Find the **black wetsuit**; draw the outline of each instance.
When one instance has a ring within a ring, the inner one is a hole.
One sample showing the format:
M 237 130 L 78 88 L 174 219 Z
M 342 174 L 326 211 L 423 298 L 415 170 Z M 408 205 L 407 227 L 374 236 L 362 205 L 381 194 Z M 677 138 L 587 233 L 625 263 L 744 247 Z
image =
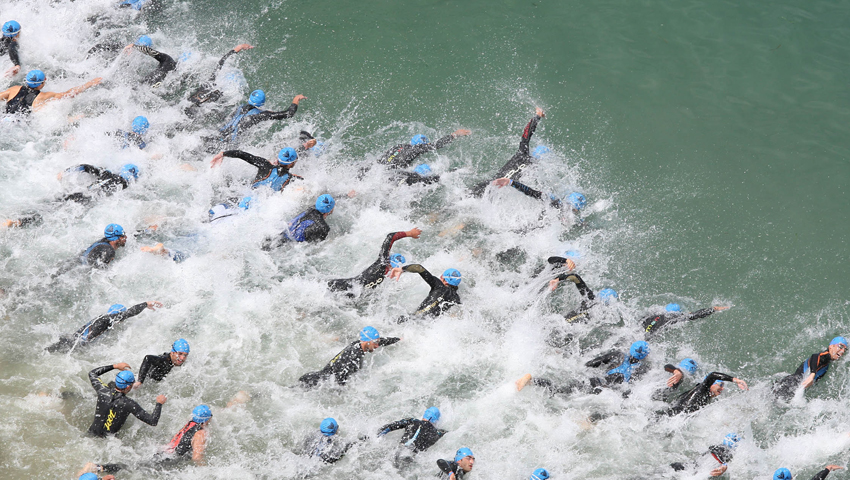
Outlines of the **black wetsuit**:
M 830 470 L 825 468 L 813 476 L 811 480 L 823 480 L 829 475 L 830 471 Z
M 371 289 L 375 288 L 383 282 L 386 274 L 391 270 L 390 259 L 390 252 L 394 242 L 407 236 L 405 231 L 389 233 L 385 238 L 380 250 L 378 258 L 373 263 L 357 276 L 353 278 L 329 280 L 328 285 L 331 291 L 344 291 L 352 289 L 355 284 L 361 285 L 364 289 Z
M 524 129 L 518 150 L 511 158 L 508 162 L 499 169 L 494 178 L 509 178 L 515 181 L 520 179 L 525 168 L 535 160 L 529 153 L 529 142 L 534 132 L 541 117 L 535 115 L 529 122 Z M 487 180 L 476 185 L 472 190 L 473 195 L 477 196 L 481 196 L 492 180 Z
M 192 104 L 184 110 L 187 115 L 193 115 L 197 113 L 198 107 L 205 103 L 214 102 L 218 101 L 223 95 L 221 91 L 215 88 L 215 81 L 219 72 L 228 58 L 237 52 L 233 50 L 229 50 L 219 61 L 216 67 L 207 81 L 203 83 L 194 91 L 189 95 L 188 99 Z
M 353 442 L 346 442 L 340 439 L 336 436 L 324 436 L 321 432 L 317 432 L 308 436 L 304 441 L 302 447 L 302 454 L 312 457 L 317 457 L 326 463 L 334 463 L 342 458 L 349 449 L 356 444 Z
M 18 43 L 15 38 L 7 37 L 3 37 L 0 40 L 0 56 L 8 54 L 11 61 L 14 66 L 20 67 L 20 61 L 18 53 Z
M 79 257 L 83 265 L 91 266 L 97 268 L 104 268 L 115 258 L 115 249 L 110 245 L 108 240 L 104 237 L 93 244 L 80 254 Z
M 706 317 L 714 313 L 716 311 L 711 307 L 688 313 L 678 312 L 667 312 L 663 314 L 654 315 L 644 318 L 641 322 L 642 327 L 648 337 L 657 331 L 662 327 L 666 325 L 671 325 L 682 321 L 698 319 Z
M 441 459 L 437 460 L 437 464 L 440 469 L 442 473 L 438 474 L 441 480 L 446 480 L 449 478 L 450 474 L 454 474 L 456 479 L 458 480 L 462 479 L 466 472 L 459 466 L 457 462 Z
M 289 242 L 317 242 L 325 240 L 330 231 L 330 227 L 326 222 L 323 214 L 314 208 L 310 209 L 300 214 L 291 220 L 287 228 L 277 237 L 273 239 L 267 239 L 263 247 L 264 250 L 269 250 Z
M 711 401 L 711 395 L 710 388 L 717 380 L 728 381 L 733 381 L 733 377 L 729 375 L 718 372 L 711 372 L 703 381 L 681 396 L 677 398 L 675 402 L 665 413 L 671 415 L 682 413 L 692 413 L 705 406 Z
M 619 351 L 612 350 L 585 363 L 585 367 L 594 368 L 617 365 L 615 367 L 607 371 L 605 377 L 591 377 L 588 385 L 578 381 L 572 381 L 564 385 L 557 385 L 545 378 L 532 378 L 531 384 L 544 388 L 551 394 L 568 395 L 578 390 L 590 393 L 599 393 L 602 387 L 608 387 L 624 383 L 629 383 L 640 378 L 649 370 L 648 364 L 642 360 L 638 360 Z
M 106 365 L 92 370 L 88 375 L 92 386 L 98 394 L 98 399 L 94 419 L 88 431 L 91 436 L 104 437 L 108 434 L 115 434 L 120 430 L 127 418 L 131 414 L 148 425 L 156 426 L 160 417 L 162 405 L 157 403 L 152 413 L 147 412 L 133 400 L 126 397 L 124 393 L 117 391 L 113 383 L 103 384 L 99 376 L 114 369 L 113 365 Z
M 140 383 L 144 383 L 147 378 L 157 381 L 162 381 L 169 372 L 176 366 L 172 363 L 169 352 L 166 352 L 160 355 L 149 355 L 145 356 L 139 371 L 139 375 L 137 381 Z
M 26 113 L 30 113 L 34 102 L 36 98 L 41 92 L 37 89 L 22 85 L 18 93 L 12 98 L 7 101 L 5 113 L 9 114 Z
M 720 445 L 711 445 L 705 453 L 706 455 L 710 454 L 719 464 L 726 464 L 732 460 L 734 456 L 734 449 L 722 444 Z M 683 463 L 676 462 L 669 465 L 676 471 L 681 471 L 687 468 Z
M 230 121 L 225 126 L 220 129 L 221 137 L 210 139 L 216 142 L 227 144 L 236 142 L 239 134 L 261 122 L 271 120 L 279 120 L 291 118 L 296 114 L 298 107 L 297 103 L 292 103 L 287 110 L 277 112 L 271 111 L 265 111 L 248 104 L 243 104 L 236 109 Z
M 543 200 L 545 194 L 513 179 L 511 186 L 524 194 L 528 196 L 539 200 Z M 559 199 L 552 195 L 547 195 L 550 201 L 550 206 L 557 208 L 561 208 L 562 203 Z
M 129 182 L 119 175 L 106 170 L 86 164 L 82 164 L 65 169 L 65 173 L 82 172 L 92 175 L 96 177 L 95 181 L 87 189 L 98 194 L 110 195 L 129 186 Z M 60 198 L 61 201 L 73 201 L 84 204 L 91 203 L 92 197 L 84 194 L 80 191 Z
M 447 431 L 436 428 L 430 421 L 417 419 L 413 418 L 409 418 L 390 423 L 382 427 L 377 435 L 381 436 L 393 431 L 400 429 L 405 429 L 400 441 L 401 444 L 409 448 L 415 453 L 426 450 L 438 441 Z
M 422 265 L 416 264 L 411 264 L 402 267 L 404 272 L 418 273 L 421 277 L 431 288 L 427 297 L 416 310 L 413 315 L 421 317 L 427 316 L 431 317 L 435 317 L 440 315 L 455 305 L 462 304 L 457 291 L 459 287 L 445 284 L 439 278 L 432 275 Z M 408 316 L 401 316 L 396 323 L 404 323 L 412 318 Z
M 794 396 L 794 394 L 807 375 L 813 372 L 815 373 L 814 382 L 818 382 L 826 373 L 832 360 L 828 350 L 822 352 L 813 354 L 798 367 L 794 374 L 786 376 L 774 386 L 774 391 L 777 396 L 787 401 Z
M 439 139 L 435 144 L 429 143 L 417 144 L 419 145 L 402 144 L 396 145 L 386 152 L 378 159 L 378 163 L 389 166 L 392 168 L 407 168 L 421 155 L 444 147 L 453 141 L 455 135 L 449 134 Z
M 299 380 L 305 387 L 314 387 L 321 381 L 329 378 L 333 376 L 336 382 L 341 385 L 345 385 L 349 377 L 361 369 L 366 352 L 361 348 L 360 341 L 358 340 L 353 342 L 339 353 L 320 371 L 308 373 L 300 377 Z M 389 337 L 377 339 L 380 346 L 387 346 L 398 342 L 401 338 Z
M 667 386 L 654 392 L 652 396 L 652 400 L 663 401 L 670 401 L 672 397 L 678 393 L 688 377 L 687 373 L 681 370 L 679 367 L 672 364 L 667 364 L 663 367 L 665 371 L 672 374 L 677 371 L 682 372 L 682 378 L 672 386 L 668 387 Z
M 164 53 L 159 52 L 149 47 L 141 45 L 134 45 L 135 49 L 157 60 L 158 64 L 156 70 L 143 79 L 142 83 L 151 85 L 153 88 L 157 88 L 168 73 L 175 69 L 177 65 L 176 61 L 170 56 Z
M 399 185 L 406 184 L 404 185 L 411 186 L 419 183 L 427 185 L 440 182 L 440 178 L 439 175 L 421 175 L 415 172 L 401 171 L 397 171 L 393 173 L 393 180 L 398 182 Z
M 142 135 L 134 132 L 128 132 L 120 129 L 108 134 L 116 138 L 122 150 L 131 146 L 135 146 L 140 149 L 146 148 L 146 143 Z
M 252 188 L 257 188 L 264 185 L 276 191 L 281 191 L 290 183 L 293 178 L 303 178 L 290 173 L 290 169 L 291 165 L 282 165 L 274 166 L 265 159 L 240 150 L 228 150 L 223 152 L 224 157 L 238 158 L 248 163 L 253 166 L 257 167 L 258 171 L 252 183 Z
M 140 303 L 129 308 L 123 312 L 101 315 L 78 329 L 74 334 L 62 336 L 58 342 L 46 348 L 50 353 L 60 352 L 64 353 L 69 351 L 76 345 L 85 346 L 99 336 L 109 329 L 113 328 L 117 324 L 127 319 L 135 316 L 139 314 L 147 307 L 147 303 Z
M 593 292 L 578 274 L 574 273 L 562 273 L 556 277 L 560 282 L 567 281 L 574 283 L 582 299 L 579 308 L 566 314 L 565 318 L 568 323 L 589 321 L 590 317 L 589 309 L 596 304 L 592 301 L 596 298 Z

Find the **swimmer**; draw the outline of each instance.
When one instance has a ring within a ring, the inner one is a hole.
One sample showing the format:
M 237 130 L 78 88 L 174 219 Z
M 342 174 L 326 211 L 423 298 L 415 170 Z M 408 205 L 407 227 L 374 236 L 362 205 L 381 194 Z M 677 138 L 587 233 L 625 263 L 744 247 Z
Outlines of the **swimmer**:
M 101 269 L 105 269 L 115 257 L 115 253 L 117 249 L 125 246 L 127 237 L 122 226 L 115 224 L 109 224 L 104 231 L 104 237 L 91 245 L 85 250 L 78 255 L 76 259 L 69 260 L 59 267 L 57 271 L 50 278 L 55 278 L 69 271 L 80 264 L 91 267 Z
M 405 429 L 400 439 L 400 443 L 405 447 L 414 453 L 418 453 L 427 449 L 436 443 L 448 431 L 436 428 L 435 424 L 439 421 L 441 414 L 437 407 L 429 407 L 424 413 L 421 420 L 413 418 L 404 419 L 387 424 L 380 428 L 377 436 L 381 437 L 395 430 Z
M 209 405 L 198 405 L 192 411 L 192 418 L 171 440 L 163 453 L 156 455 L 154 461 L 160 466 L 173 466 L 185 463 L 190 457 L 196 466 L 205 466 L 205 451 L 207 443 L 208 433 L 207 428 L 213 415 Z
M 96 196 L 107 196 L 129 187 L 131 183 L 137 180 L 140 174 L 140 169 L 136 165 L 128 163 L 122 166 L 118 174 L 87 164 L 76 165 L 68 168 L 57 175 L 60 180 L 70 174 L 83 173 L 93 176 L 93 180 L 87 187 L 88 192 Z M 76 192 L 57 199 L 61 201 L 72 201 L 83 204 L 88 204 L 92 202 L 94 197 L 80 192 Z
M 155 59 L 158 63 L 157 68 L 153 72 L 142 79 L 141 83 L 149 85 L 153 88 L 158 88 L 168 73 L 174 70 L 178 64 L 171 56 L 153 49 L 152 46 L 152 39 L 146 35 L 141 35 L 133 44 L 127 45 L 124 49 L 125 54 L 129 54 L 132 50 L 136 50 Z
M 219 100 L 223 94 L 221 91 L 215 88 L 215 82 L 217 76 L 224 64 L 231 55 L 246 50 L 255 48 L 249 44 L 241 44 L 236 46 L 225 54 L 219 61 L 216 67 L 207 81 L 203 83 L 187 97 L 192 104 L 183 111 L 188 115 L 193 116 L 198 113 L 198 109 L 202 104 L 215 102 Z
M 228 123 L 220 129 L 220 138 L 207 138 L 207 140 L 213 142 L 213 147 L 223 144 L 233 144 L 237 143 L 239 134 L 261 122 L 271 120 L 280 120 L 292 118 L 297 111 L 300 101 L 307 98 L 303 95 L 296 95 L 293 99 L 291 104 L 287 110 L 277 112 L 264 110 L 259 109 L 266 103 L 266 93 L 262 90 L 255 90 L 250 94 L 248 103 L 237 107 Z
M 453 268 L 446 269 L 439 278 L 435 277 L 421 265 L 417 264 L 406 265 L 406 266 L 393 268 L 388 277 L 398 280 L 403 272 L 418 273 L 429 286 L 430 290 L 426 298 L 420 305 L 412 316 L 401 316 L 396 323 L 403 323 L 415 317 L 419 318 L 426 317 L 437 317 L 455 305 L 462 304 L 457 291 L 462 279 L 461 272 Z
M 544 193 L 509 178 L 498 178 L 491 183 L 499 188 L 506 186 L 511 186 L 528 196 L 540 200 L 548 198 L 550 206 L 559 209 L 569 207 L 573 214 L 579 215 L 580 211 L 587 205 L 586 197 L 581 192 L 572 192 L 565 194 L 562 199 L 553 194 L 544 195 Z
M 278 237 L 273 239 L 267 239 L 264 244 L 263 249 L 270 250 L 274 247 L 278 247 L 289 242 L 317 242 L 325 240 L 330 231 L 330 228 L 325 220 L 333 211 L 335 204 L 334 198 L 328 194 L 323 194 L 317 198 L 314 207 L 300 214 L 290 221 L 286 230 L 280 233 Z
M 25 85 L 11 87 L 0 94 L 0 99 L 6 102 L 5 114 L 25 114 L 38 110 L 48 102 L 57 99 L 72 98 L 90 88 L 101 83 L 102 78 L 98 77 L 78 87 L 72 88 L 64 92 L 55 93 L 42 91 L 46 81 L 46 75 L 40 70 L 32 70 L 26 74 Z
M 0 39 L 0 56 L 8 54 L 10 60 L 13 66 L 4 73 L 4 77 L 11 77 L 17 74 L 20 70 L 20 61 L 18 53 L 18 41 L 21 31 L 21 25 L 16 21 L 12 20 L 4 23 L 2 27 L 2 39 Z
M 393 179 L 400 185 L 404 184 L 410 186 L 417 184 L 423 184 L 427 185 L 439 182 L 440 176 L 432 173 L 431 165 L 425 164 L 419 164 L 411 171 L 396 170 L 393 174 Z
M 831 362 L 839 360 L 847 350 L 848 342 L 843 336 L 836 336 L 830 343 L 826 350 L 812 355 L 800 365 L 794 374 L 787 376 L 780 380 L 774 388 L 774 393 L 780 398 L 786 401 L 790 400 L 801 385 L 805 389 L 810 388 L 826 374 Z
M 535 386 L 543 387 L 551 394 L 568 395 L 578 390 L 590 393 L 599 393 L 602 387 L 609 387 L 624 383 L 630 383 L 644 375 L 648 370 L 648 364 L 642 361 L 650 354 L 650 346 L 644 341 L 634 341 L 626 353 L 614 350 L 601 355 L 585 363 L 585 367 L 595 368 L 620 364 L 614 368 L 607 370 L 605 377 L 590 377 L 589 386 L 579 381 L 572 381 L 565 385 L 556 385 L 546 378 L 532 378 L 532 374 L 526 374 L 515 382 L 518 392 L 530 383 Z
M 693 377 L 696 374 L 698 367 L 697 363 L 691 358 L 683 358 L 677 365 L 667 364 L 664 366 L 664 370 L 671 374 L 666 381 L 666 388 L 656 391 L 652 397 L 654 400 L 665 401 L 669 401 L 675 393 L 679 392 L 686 379 Z
M 382 338 L 374 327 L 367 326 L 360 331 L 358 340 L 351 343 L 340 352 L 320 371 L 308 373 L 300 377 L 299 381 L 303 386 L 308 388 L 317 386 L 322 381 L 332 377 L 340 385 L 345 385 L 351 376 L 362 368 L 365 354 L 375 351 L 378 347 L 392 345 L 402 339 L 394 337 Z
M 124 305 L 116 304 L 110 306 L 106 314 L 99 316 L 81 327 L 74 334 L 62 336 L 58 342 L 46 348 L 47 351 L 53 353 L 59 352 L 66 353 L 76 346 L 85 346 L 91 343 L 93 340 L 123 321 L 139 314 L 147 308 L 154 311 L 164 305 L 158 301 L 148 301 L 133 306 L 128 309 Z
M 285 147 L 279 151 L 276 158 L 265 159 L 240 150 L 231 150 L 223 151 L 214 156 L 211 162 L 211 168 L 217 168 L 222 162 L 224 157 L 238 158 L 259 169 L 250 187 L 255 189 L 265 185 L 275 191 L 281 191 L 295 178 L 304 179 L 289 172 L 298 161 L 298 154 L 295 148 Z M 302 152 L 313 147 L 317 141 L 313 139 L 306 142 L 299 148 Z
M 703 454 L 703 456 L 693 461 L 690 466 L 690 469 L 694 475 L 705 469 L 711 468 L 708 475 L 715 477 L 723 475 L 728 470 L 728 464 L 733 458 L 736 449 L 741 437 L 736 433 L 729 433 L 724 438 L 721 444 L 709 446 L 708 451 Z M 689 467 L 682 463 L 676 462 L 669 465 L 676 471 L 683 471 Z
M 728 381 L 732 381 L 742 390 L 747 391 L 748 387 L 745 381 L 720 372 L 713 372 L 705 377 L 703 381 L 676 399 L 671 407 L 665 411 L 659 412 L 658 413 L 669 415 L 673 415 L 681 413 L 692 413 L 709 404 L 712 399 L 720 395 L 724 389 L 724 382 Z
M 379 164 L 386 165 L 392 168 L 409 168 L 419 156 L 425 153 L 437 150 L 446 146 L 458 137 L 470 135 L 471 131 L 466 129 L 459 129 L 454 132 L 439 139 L 436 143 L 432 144 L 427 136 L 420 134 L 413 136 L 409 143 L 396 145 L 382 155 L 378 160 Z
M 121 149 L 125 149 L 132 145 L 140 149 L 140 150 L 145 149 L 147 145 L 143 137 L 148 130 L 149 130 L 150 124 L 148 120 L 145 116 L 136 116 L 131 123 L 131 131 L 129 132 L 119 129 L 109 134 L 113 136 L 117 139 Z
M 437 460 L 437 464 L 442 473 L 438 475 L 443 480 L 460 480 L 473 469 L 475 459 L 473 452 L 468 448 L 464 447 L 457 450 L 454 461 L 450 461 L 442 459 Z
M 496 174 L 496 178 L 506 178 L 519 181 L 525 168 L 537 159 L 543 158 L 549 151 L 547 147 L 540 145 L 533 152 L 529 152 L 529 143 L 539 121 L 546 116 L 544 112 L 541 108 L 536 108 L 535 116 L 529 121 L 524 130 L 521 139 L 518 150 L 509 160 L 506 164 L 501 167 Z M 475 185 L 472 190 L 472 194 L 479 197 L 483 194 L 490 181 L 488 180 Z
M 826 465 L 823 470 L 814 475 L 811 480 L 823 480 L 827 477 L 830 472 L 836 470 L 843 469 L 845 468 L 837 465 Z M 792 475 L 790 471 L 786 468 L 780 468 L 775 471 L 773 476 L 773 480 L 792 480 Z
M 563 316 L 567 324 L 582 323 L 590 321 L 593 317 L 595 311 L 599 315 L 599 308 L 611 305 L 616 302 L 619 298 L 617 291 L 611 288 L 602 288 L 594 298 L 593 293 L 585 284 L 585 290 L 582 289 L 583 282 L 577 273 L 559 275 L 559 277 L 549 282 L 550 288 L 554 285 L 556 288 L 561 279 L 575 282 L 582 299 L 578 308 L 569 312 Z M 555 348 L 563 348 L 571 342 L 573 338 L 572 333 L 565 332 L 561 325 L 556 325 L 547 338 L 546 343 Z
M 190 347 L 187 341 L 181 338 L 172 343 L 171 352 L 166 352 L 160 355 L 145 355 L 139 371 L 139 378 L 134 384 L 134 389 L 140 387 L 145 381 L 148 378 L 158 382 L 163 380 L 171 371 L 175 367 L 179 367 L 184 364 L 190 351 Z
M 315 457 L 326 463 L 334 463 L 341 459 L 350 448 L 356 444 L 356 442 L 347 442 L 341 439 L 337 435 L 339 427 L 338 423 L 334 418 L 328 417 L 321 422 L 319 431 L 312 433 L 305 438 L 302 444 L 301 453 L 310 457 Z
M 528 480 L 549 480 L 550 476 L 549 472 L 545 469 L 541 468 L 536 468 L 533 472 Z
M 357 276 L 353 278 L 329 280 L 328 286 L 331 291 L 347 291 L 353 289 L 357 284 L 364 289 L 374 289 L 383 282 L 386 275 L 388 275 L 391 269 L 403 266 L 406 260 L 401 254 L 390 254 L 393 244 L 398 240 L 404 238 L 409 238 L 418 239 L 422 231 L 416 227 L 408 231 L 391 232 L 386 236 L 379 252 L 379 256 L 373 263 Z
M 701 309 L 694 312 L 686 313 L 681 312 L 681 306 L 676 303 L 670 303 L 665 306 L 665 313 L 646 317 L 640 323 L 647 337 L 656 332 L 662 327 L 666 325 L 670 325 L 684 321 L 698 319 L 706 317 L 718 311 L 722 311 L 731 308 L 727 306 L 717 306 Z
M 127 418 L 131 414 L 148 425 L 156 426 L 161 414 L 162 406 L 167 400 L 165 395 L 157 395 L 156 400 L 156 405 L 152 413 L 147 412 L 133 400 L 125 396 L 132 389 L 135 379 L 129 365 L 125 363 L 120 363 L 96 368 L 89 372 L 89 379 L 98 396 L 97 404 L 94 419 L 88 431 L 90 435 L 103 438 L 110 434 L 116 434 L 123 426 Z M 122 370 L 116 376 L 114 383 L 105 384 L 97 377 L 114 369 Z

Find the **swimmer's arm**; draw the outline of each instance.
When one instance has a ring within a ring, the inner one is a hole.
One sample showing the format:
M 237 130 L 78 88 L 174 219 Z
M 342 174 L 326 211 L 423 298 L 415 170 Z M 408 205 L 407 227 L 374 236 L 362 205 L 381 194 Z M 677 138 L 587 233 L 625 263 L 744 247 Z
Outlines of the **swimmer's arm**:
M 823 470 L 819 472 L 814 476 L 813 476 L 811 480 L 824 480 L 828 475 L 830 471 L 841 469 L 845 468 L 837 465 L 826 465 Z
M 237 158 L 242 160 L 256 167 L 261 168 L 268 168 L 270 164 L 267 159 L 239 150 L 229 150 L 223 152 L 223 156 L 233 158 Z
M 146 355 L 143 360 L 142 364 L 139 371 L 139 378 L 136 383 L 136 387 L 140 386 L 144 382 L 148 375 L 152 366 L 156 361 L 159 357 L 158 355 Z
M 542 109 L 538 108 L 537 107 L 535 116 L 531 119 L 524 129 L 518 151 L 527 155 L 529 152 L 529 146 L 530 140 L 536 129 L 539 120 L 546 116 Z
M 552 256 L 547 259 L 548 263 L 556 267 L 565 267 L 567 270 L 571 270 L 575 269 L 575 263 L 570 259 L 564 257 L 556 256 Z
M 429 150 L 434 150 L 442 148 L 446 146 L 452 142 L 456 136 L 455 137 L 455 133 L 447 135 L 438 139 L 436 143 Z
M 9 57 L 14 67 L 9 71 L 16 70 L 11 74 L 16 74 L 20 67 L 20 61 L 18 53 L 18 45 L 17 41 L 12 41 L 9 47 Z
M 401 339 L 402 338 L 394 337 L 382 337 L 378 339 L 378 343 L 381 347 L 386 346 L 394 344 L 400 341 Z
M 13 98 L 18 93 L 21 88 L 21 86 L 13 86 L 6 90 L 1 93 L 0 94 L 0 100 L 8 101 L 9 100 Z M 14 90 L 14 93 L 11 92 Z
M 405 272 L 419 273 L 421 277 L 429 286 L 434 287 L 443 284 L 440 280 L 425 269 L 422 265 L 418 264 L 410 264 L 401 268 Z
M 813 370 L 804 380 L 801 385 L 805 388 L 810 388 L 814 383 L 816 374 Z
M 405 419 L 390 423 L 385 425 L 381 427 L 377 435 L 382 436 L 392 431 L 404 428 L 413 422 L 413 418 L 409 419 Z
M 622 353 L 616 350 L 613 350 L 601 355 L 600 355 L 589 361 L 585 363 L 585 366 L 593 368 L 599 367 L 604 364 L 605 365 L 612 363 L 617 363 L 622 361 Z
M 192 459 L 195 464 L 199 466 L 202 466 L 206 464 L 204 455 L 206 444 L 206 429 L 199 429 L 193 437 L 191 442 L 192 448 Z
M 671 364 L 664 365 L 664 370 L 672 374 L 666 382 L 667 387 L 673 388 L 677 386 L 681 382 L 684 375 L 682 371 L 677 367 Z
M 163 404 L 165 403 L 166 399 L 164 395 L 159 395 L 153 412 L 149 413 L 143 409 L 140 405 L 131 399 L 127 398 L 128 401 L 133 402 L 131 413 L 141 421 L 151 426 L 157 426 L 161 413 Z
M 685 317 L 689 320 L 700 319 L 709 316 L 715 312 L 715 308 L 709 307 L 692 312 L 688 313 Z M 675 323 L 674 321 L 670 323 Z
M 72 98 L 88 89 L 101 83 L 102 77 L 98 77 L 80 86 L 72 88 L 64 92 L 42 92 L 38 95 L 33 103 L 33 109 L 36 109 L 40 107 L 45 103 L 51 100 L 57 99 Z
M 409 231 L 393 232 L 387 235 L 382 245 L 379 257 L 384 264 L 389 264 L 389 258 L 391 249 L 396 240 L 410 236 L 414 238 L 418 238 L 421 231 L 417 227 Z
M 108 365 L 99 367 L 92 370 L 88 374 L 90 382 L 93 387 L 96 391 L 106 388 L 99 378 L 103 374 L 117 368 L 122 370 L 126 369 L 124 367 L 129 370 L 129 366 L 125 363 L 118 363 L 120 364 Z

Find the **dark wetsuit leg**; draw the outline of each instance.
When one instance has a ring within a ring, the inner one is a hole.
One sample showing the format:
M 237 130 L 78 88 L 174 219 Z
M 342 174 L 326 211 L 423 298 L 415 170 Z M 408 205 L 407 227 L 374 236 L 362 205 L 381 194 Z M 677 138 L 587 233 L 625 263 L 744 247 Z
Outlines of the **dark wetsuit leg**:
M 71 350 L 71 348 L 76 344 L 76 339 L 72 336 L 62 336 L 59 341 L 45 348 L 49 353 L 56 353 L 58 352 L 65 353 Z
M 793 374 L 785 377 L 775 384 L 774 388 L 774 392 L 777 397 L 783 400 L 788 401 L 793 398 L 796 391 L 802 382 L 803 380 L 803 375 Z
M 544 388 L 551 394 L 566 395 L 573 393 L 580 384 L 576 382 L 571 382 L 566 385 L 555 385 L 550 380 L 543 378 L 534 378 L 531 382 L 533 385 Z
M 336 279 L 328 281 L 328 286 L 331 291 L 345 291 L 353 289 L 353 279 Z
M 311 372 L 303 375 L 299 378 L 299 382 L 306 387 L 314 387 L 318 385 L 321 381 L 325 380 L 330 377 L 330 373 L 327 373 L 323 371 L 317 372 Z

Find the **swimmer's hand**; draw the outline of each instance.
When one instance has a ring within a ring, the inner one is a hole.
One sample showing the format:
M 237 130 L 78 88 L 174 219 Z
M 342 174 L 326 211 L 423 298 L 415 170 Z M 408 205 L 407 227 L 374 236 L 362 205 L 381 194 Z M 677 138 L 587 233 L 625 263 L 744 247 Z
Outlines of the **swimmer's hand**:
M 549 281 L 549 285 L 550 291 L 555 291 L 557 288 L 559 284 L 559 279 L 556 278 Z
M 237 53 L 244 50 L 252 49 L 255 47 L 249 44 L 240 44 L 233 48 L 233 51 Z
M 298 105 L 300 101 L 308 98 L 305 96 L 300 94 L 298 95 L 297 95 L 293 98 L 292 103 Z
M 508 178 L 500 178 L 495 180 L 491 183 L 501 188 L 507 186 L 512 185 L 513 182 L 514 181 Z
M 120 363 L 116 364 L 113 364 L 113 368 L 116 369 L 124 371 L 127 370 L 131 370 L 131 368 L 129 364 L 125 363 Z
M 714 306 L 713 309 L 715 311 L 721 311 L 726 310 L 730 308 L 729 306 Z
M 163 306 L 162 302 L 156 301 L 147 301 L 147 308 L 152 310 L 156 310 L 156 308 L 162 308 Z
M 515 382 L 516 387 L 517 391 L 521 391 L 532 379 L 532 375 L 530 374 L 525 374 L 525 375 Z
M 418 239 L 421 233 L 420 229 L 416 227 L 414 227 L 414 228 L 405 232 L 406 236 L 411 238 Z
M 141 387 L 142 383 L 139 381 L 135 381 L 133 385 L 133 390 L 135 390 Z
M 672 387 L 680 382 L 683 377 L 682 370 L 676 369 L 666 382 L 667 387 Z M 717 475 L 712 475 L 715 476 Z
M 725 463 L 721 465 L 721 466 L 714 469 L 710 472 L 710 476 L 715 477 L 723 475 L 726 471 L 728 467 Z
M 4 74 L 5 77 L 11 77 L 15 75 L 20 71 L 20 67 L 19 65 L 15 65 L 7 70 Z
M 219 166 L 222 162 L 224 157 L 224 152 L 222 151 L 215 155 L 212 160 L 210 166 L 210 168 L 215 168 Z
M 844 467 L 836 465 L 826 465 L 824 468 L 830 471 L 830 472 L 836 470 L 844 469 Z
M 733 378 L 733 382 L 742 390 L 747 391 L 748 387 L 745 381 L 742 380 L 737 378 Z
M 158 395 L 156 398 L 156 403 L 160 404 L 161 405 L 167 402 L 167 397 L 164 395 Z
M 471 134 L 471 131 L 467 129 L 459 129 L 452 133 L 452 137 L 466 136 Z
M 535 111 L 536 115 L 541 118 L 545 118 L 545 113 L 541 108 L 537 107 Z
M 396 268 L 392 268 L 388 274 L 388 278 L 397 280 L 398 282 L 403 271 L 401 267 L 394 267 Z
M 313 147 L 317 144 L 317 140 L 315 139 L 310 139 L 302 145 L 304 149 L 309 149 Z

